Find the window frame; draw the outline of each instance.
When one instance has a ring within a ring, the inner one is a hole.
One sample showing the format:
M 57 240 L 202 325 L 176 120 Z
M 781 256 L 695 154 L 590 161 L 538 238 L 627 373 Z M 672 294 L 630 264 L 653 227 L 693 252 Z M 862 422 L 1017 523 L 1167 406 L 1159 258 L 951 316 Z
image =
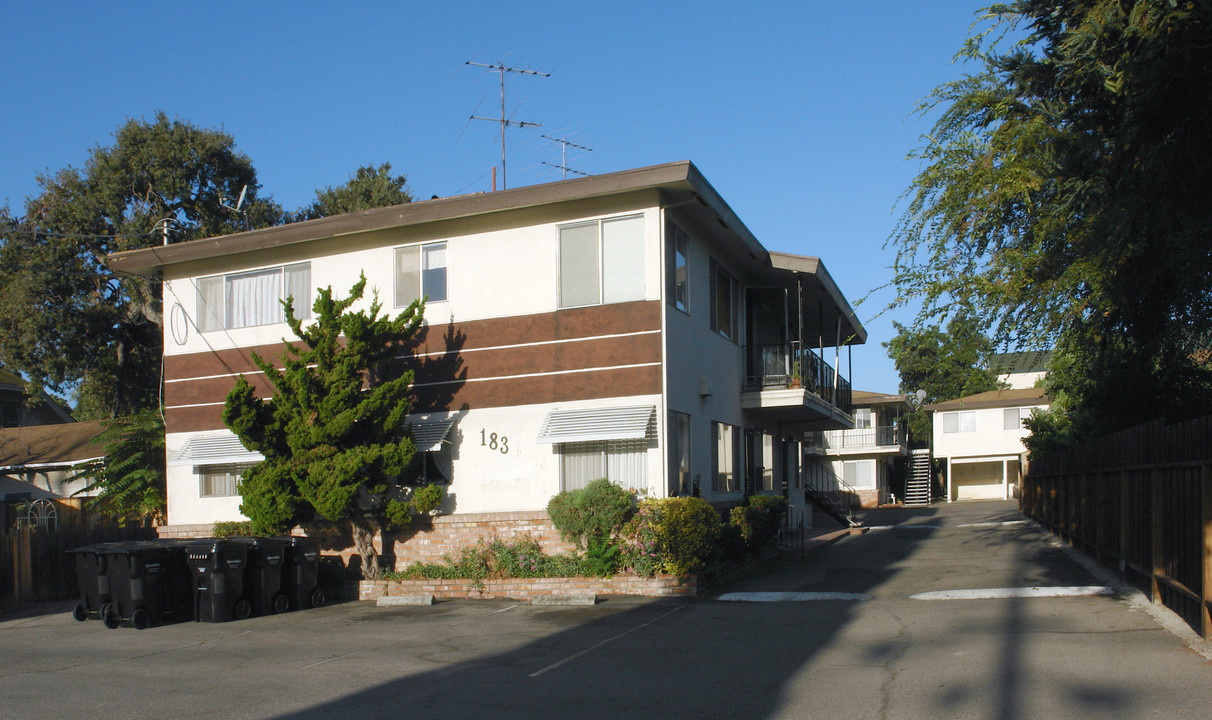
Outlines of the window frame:
M 556 244 L 557 310 L 570 309 L 644 300 L 647 292 L 645 252 L 645 213 L 630 213 L 626 214 L 556 225 Z M 605 228 L 608 224 L 638 220 L 639 228 L 637 255 L 634 259 L 638 261 L 638 273 L 632 280 L 638 280 L 638 284 L 629 295 L 619 298 L 608 298 L 608 263 Z M 564 244 L 564 231 L 589 227 L 596 228 L 596 301 L 581 302 L 580 297 L 566 302 L 565 297 L 571 293 L 571 288 L 566 292 L 565 260 L 567 255 Z
M 239 497 L 239 484 L 245 471 L 257 464 L 255 463 L 228 463 L 224 464 L 198 465 L 194 466 L 194 474 L 198 479 L 199 498 L 205 499 L 235 497 Z M 220 475 L 224 476 L 222 480 L 230 492 L 215 493 L 213 484 Z M 211 492 L 207 492 L 209 483 Z
M 943 431 L 944 434 L 959 434 L 976 432 L 977 428 L 976 411 L 972 410 L 966 411 L 951 411 L 942 413 Z M 949 430 L 948 425 L 950 419 L 954 419 L 955 428 Z M 963 420 L 970 420 L 970 423 L 963 422 Z
M 741 491 L 738 465 L 741 461 L 740 445 L 742 433 L 739 427 L 724 422 L 712 421 L 713 444 L 712 459 L 712 479 L 711 486 L 713 494 L 734 494 Z M 723 460 L 720 450 L 726 443 L 731 459 L 731 469 L 724 470 L 721 464 Z M 721 435 L 727 433 L 727 440 Z
M 195 312 L 194 325 L 200 333 L 215 332 L 267 326 L 286 323 L 284 303 L 288 298 L 294 298 L 288 272 L 306 268 L 308 301 L 293 307 L 296 320 L 310 319 L 312 315 L 312 302 L 314 286 L 311 279 L 311 260 L 294 263 L 286 263 L 228 273 L 200 277 L 195 280 Z M 231 323 L 230 288 L 233 280 L 276 272 L 280 276 L 278 306 L 270 310 L 275 318 L 267 322 L 236 325 Z M 213 284 L 222 307 L 214 308 L 206 297 L 205 286 Z
M 648 490 L 647 454 L 648 450 L 648 438 L 643 439 L 599 440 L 554 444 L 554 449 L 559 458 L 559 482 L 561 492 L 584 487 L 583 483 L 572 488 L 572 483 L 566 475 L 565 454 L 571 450 L 578 450 L 585 454 L 595 451 L 599 453 L 601 472 L 598 477 L 604 477 L 614 484 L 634 492 Z M 640 477 L 612 477 L 612 454 L 619 464 L 625 455 L 634 455 L 635 467 L 638 471 Z M 587 483 L 599 478 L 586 478 Z
M 692 467 L 690 421 L 690 414 L 670 410 L 668 414 L 668 424 L 666 430 L 668 437 L 667 443 L 669 458 L 669 480 L 672 487 L 671 494 L 687 496 L 693 493 L 691 467 Z
M 666 244 L 667 303 L 676 309 L 688 315 L 690 314 L 689 295 L 690 291 L 689 272 L 689 234 L 673 221 L 667 221 Z
M 423 299 L 426 304 L 432 303 L 449 302 L 450 289 L 449 284 L 450 249 L 448 240 L 415 243 L 393 247 L 393 308 L 406 308 L 419 299 Z M 418 296 L 403 303 L 401 299 L 401 283 L 400 258 L 402 250 L 415 252 L 416 257 Z M 427 253 L 441 246 L 443 254 L 442 275 L 442 289 L 443 293 L 441 297 L 431 297 L 428 292 L 426 275 L 437 269 L 426 267 Z
M 740 331 L 740 299 L 741 289 L 739 281 L 716 260 L 712 258 L 710 265 L 710 326 L 712 331 L 734 343 L 739 343 Z M 727 329 L 722 327 L 720 315 L 720 288 L 722 280 L 730 295 L 727 304 L 730 316 Z

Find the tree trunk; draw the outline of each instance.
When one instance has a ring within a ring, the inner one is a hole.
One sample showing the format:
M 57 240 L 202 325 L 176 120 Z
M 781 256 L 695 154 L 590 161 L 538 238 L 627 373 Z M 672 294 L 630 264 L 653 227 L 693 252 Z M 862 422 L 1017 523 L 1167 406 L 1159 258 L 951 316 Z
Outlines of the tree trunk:
M 363 579 L 376 579 L 379 574 L 379 559 L 374 549 L 373 543 L 376 532 L 375 526 L 364 520 L 354 520 L 352 524 L 352 534 L 356 550 L 361 559 Z

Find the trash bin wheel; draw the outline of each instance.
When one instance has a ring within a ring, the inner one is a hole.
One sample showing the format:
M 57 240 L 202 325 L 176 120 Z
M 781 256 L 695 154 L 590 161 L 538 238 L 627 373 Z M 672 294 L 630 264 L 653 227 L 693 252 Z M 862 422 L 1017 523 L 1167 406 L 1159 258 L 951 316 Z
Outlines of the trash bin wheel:
M 242 598 L 236 602 L 233 612 L 235 619 L 240 620 L 247 619 L 251 614 L 251 603 L 246 599 Z
M 105 627 L 111 629 L 115 629 L 119 627 L 121 623 L 121 619 L 114 607 L 111 603 L 105 603 L 101 609 L 101 618 Z
M 131 623 L 134 628 L 140 630 L 146 629 L 150 624 L 149 620 L 150 620 L 148 611 L 142 607 L 133 611 L 131 618 Z
M 326 601 L 326 596 L 322 588 L 315 588 L 310 595 L 309 600 L 311 607 L 316 608 L 322 607 Z
M 279 614 L 287 612 L 290 608 L 290 600 L 285 594 L 279 593 L 273 598 L 272 607 L 273 612 Z
M 83 604 L 77 604 L 73 610 L 72 615 L 75 620 L 82 622 L 87 620 L 90 614 Z

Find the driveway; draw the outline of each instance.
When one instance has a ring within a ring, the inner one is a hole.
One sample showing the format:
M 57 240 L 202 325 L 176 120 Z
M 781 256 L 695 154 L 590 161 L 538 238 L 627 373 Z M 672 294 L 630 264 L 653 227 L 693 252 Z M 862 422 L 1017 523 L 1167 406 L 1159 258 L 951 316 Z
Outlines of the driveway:
M 721 597 L 687 602 L 608 599 L 590 608 L 543 608 L 508 602 L 451 601 L 428 607 L 378 608 L 363 602 L 224 624 L 191 623 L 139 631 L 104 629 L 98 622 L 77 623 L 62 611 L 0 622 L 0 718 L 547 718 L 1071 718 L 1204 718 L 1212 704 L 1212 665 L 1126 599 L 1096 594 L 1044 598 L 1021 592 L 963 599 L 960 590 L 1076 588 L 1095 593 L 1102 584 L 1005 503 L 944 506 L 868 516 L 869 523 L 883 527 L 818 550 L 802 560 L 780 561 L 729 587 Z

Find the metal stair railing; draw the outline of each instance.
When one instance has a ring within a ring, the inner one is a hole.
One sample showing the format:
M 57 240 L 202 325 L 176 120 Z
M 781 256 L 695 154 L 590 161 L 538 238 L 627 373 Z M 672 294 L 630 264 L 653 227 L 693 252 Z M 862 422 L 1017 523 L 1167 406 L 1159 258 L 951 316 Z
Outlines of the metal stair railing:
M 809 472 L 805 474 L 805 495 L 808 500 L 847 527 L 858 527 L 862 524 L 854 519 L 855 512 L 860 508 L 859 497 L 856 489 L 832 472 L 829 468 L 818 462 L 808 464 L 806 468 Z

